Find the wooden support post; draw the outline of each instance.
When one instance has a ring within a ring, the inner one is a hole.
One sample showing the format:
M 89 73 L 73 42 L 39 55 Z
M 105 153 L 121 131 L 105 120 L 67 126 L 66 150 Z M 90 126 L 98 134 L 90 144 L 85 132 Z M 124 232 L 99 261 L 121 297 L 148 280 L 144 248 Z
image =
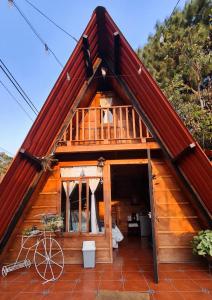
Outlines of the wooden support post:
M 83 108 L 82 113 L 82 139 L 84 142 L 85 138 L 85 111 Z
M 122 111 L 122 107 L 119 107 L 120 115 L 120 137 L 123 138 L 123 122 Z
M 152 236 L 153 254 L 153 261 L 154 275 L 154 279 L 155 283 L 159 283 L 158 267 L 157 250 L 157 246 L 155 222 L 155 216 L 154 197 L 153 192 L 152 177 L 152 173 L 151 158 L 150 149 L 147 149 L 148 165 L 148 172 L 149 190 L 150 205 L 151 211 L 151 218 L 152 232 Z
M 136 136 L 136 132 L 135 119 L 135 111 L 133 107 L 132 109 L 132 116 L 133 130 L 133 137 L 135 140 Z
M 76 114 L 76 140 L 79 140 L 79 112 L 77 109 Z
M 116 108 L 113 108 L 113 122 L 114 132 L 114 136 L 113 136 L 115 140 L 117 138 L 116 127 Z
M 96 108 L 94 109 L 95 115 L 95 126 L 94 124 L 95 128 L 94 131 L 95 129 L 95 139 L 96 141 L 98 137 L 97 136 L 97 109 Z
M 120 48 L 120 37 L 119 32 L 116 32 L 113 34 L 114 38 L 114 70 L 116 75 L 119 75 L 120 72 L 119 68 L 119 64 Z
M 126 131 L 126 137 L 129 138 L 129 117 L 128 119 L 129 115 L 128 117 L 129 110 L 128 112 L 128 107 L 125 108 L 126 116 L 126 129 L 127 133 Z
M 91 122 L 90 113 L 90 109 L 88 109 L 88 140 L 91 140 L 91 127 L 90 120 Z
M 70 201 L 69 197 L 70 191 L 70 183 L 68 180 L 67 184 L 66 197 L 66 231 L 69 232 L 70 220 Z
M 90 221 L 89 216 L 90 216 L 89 211 L 89 179 L 86 179 L 86 209 L 87 207 L 86 214 L 86 231 L 89 232 L 89 225 Z
M 83 49 L 85 62 L 87 75 L 88 78 L 92 76 L 93 74 L 93 68 L 91 59 L 90 54 L 90 47 L 88 39 L 88 36 L 87 35 L 83 35 Z
M 82 225 L 81 227 L 82 221 L 82 180 L 80 180 L 79 183 L 79 232 L 83 231 L 82 230 Z

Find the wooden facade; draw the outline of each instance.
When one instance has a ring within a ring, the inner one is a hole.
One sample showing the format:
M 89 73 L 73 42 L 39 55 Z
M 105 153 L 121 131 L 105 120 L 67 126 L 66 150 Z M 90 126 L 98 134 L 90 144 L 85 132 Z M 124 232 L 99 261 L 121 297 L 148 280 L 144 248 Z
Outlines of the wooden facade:
M 113 263 L 112 237 L 111 230 L 113 220 L 127 237 L 127 216 L 144 211 L 151 211 L 150 206 L 144 198 L 148 199 L 148 186 L 142 186 L 137 195 L 137 204 L 133 205 L 133 199 L 138 182 L 148 182 L 148 163 L 147 148 L 152 152 L 151 160 L 152 172 L 153 202 L 155 213 L 155 232 L 157 244 L 157 257 L 159 263 L 168 262 L 186 262 L 194 260 L 191 250 L 190 242 L 194 234 L 201 229 L 201 223 L 197 214 L 191 203 L 188 191 L 187 192 L 162 153 L 161 149 L 151 136 L 140 117 L 136 117 L 131 106 L 121 105 L 121 100 L 116 97 L 114 92 L 110 91 L 109 93 L 97 93 L 93 98 L 89 107 L 80 109 L 80 114 L 78 108 L 68 124 L 55 152 L 59 161 L 52 171 L 44 174 L 36 188 L 13 234 L 12 242 L 10 242 L 4 257 L 5 262 L 13 261 L 20 244 L 20 237 L 23 230 L 35 225 L 40 228 L 40 214 L 51 213 L 61 215 L 62 187 L 62 181 L 60 169 L 64 167 L 85 166 L 95 166 L 99 157 L 104 155 L 105 161 L 103 176 L 103 198 L 99 211 L 104 219 L 105 229 L 104 233 L 93 234 L 88 232 L 65 232 L 59 239 L 65 253 L 65 262 L 69 264 L 82 263 L 82 241 L 87 240 L 95 240 L 97 249 L 96 258 L 97 263 Z M 99 109 L 100 99 L 107 97 L 114 100 L 110 108 Z M 107 113 L 109 109 L 113 112 L 113 119 L 109 124 L 103 122 L 103 111 Z M 102 132 L 102 139 L 95 139 L 95 131 L 97 135 Z M 135 137 L 135 132 L 139 133 L 139 138 Z M 117 138 L 108 138 L 115 134 Z M 128 112 L 131 107 L 131 113 Z M 84 151 L 80 151 L 81 147 Z
M 150 250 L 153 254 L 155 265 L 159 263 L 168 263 L 189 262 L 195 260 L 191 250 L 190 239 L 202 228 L 211 226 L 211 165 L 196 142 L 182 123 L 165 97 L 119 31 L 104 8 L 97 8 L 77 46 L 49 96 L 33 126 L 0 186 L 0 201 L 2 209 L 0 212 L 1 262 L 12 262 L 20 245 L 20 238 L 23 230 L 35 225 L 41 228 L 40 215 L 47 213 L 63 214 L 64 220 L 64 233 L 58 239 L 62 246 L 66 264 L 82 263 L 82 244 L 84 240 L 96 240 L 96 263 L 113 263 L 112 227 L 115 222 L 126 237 L 129 233 L 129 216 L 144 215 L 151 215 Z M 96 202 L 99 220 L 99 233 L 92 233 L 90 226 L 90 205 L 91 192 L 88 183 L 90 179 L 100 177 L 95 175 L 85 176 L 82 171 L 77 177 L 62 177 L 62 168 L 97 167 L 100 158 L 104 159 L 103 173 L 98 184 L 101 185 L 101 194 Z M 78 196 L 69 194 L 71 187 L 64 188 L 64 182 L 71 182 L 78 192 Z M 69 217 L 76 208 L 79 220 L 70 225 Z M 51 153 L 58 162 L 50 172 Z M 77 200 L 74 209 L 70 202 L 74 196 Z M 86 43 L 87 55 L 84 48 L 86 36 L 90 38 Z M 81 228 L 85 222 L 82 218 L 86 218 L 86 230 Z M 117 41 L 120 33 L 120 45 Z M 73 229 L 77 223 L 78 229 Z M 106 77 L 102 71 L 106 71 Z M 68 72 L 70 80 L 67 79 Z

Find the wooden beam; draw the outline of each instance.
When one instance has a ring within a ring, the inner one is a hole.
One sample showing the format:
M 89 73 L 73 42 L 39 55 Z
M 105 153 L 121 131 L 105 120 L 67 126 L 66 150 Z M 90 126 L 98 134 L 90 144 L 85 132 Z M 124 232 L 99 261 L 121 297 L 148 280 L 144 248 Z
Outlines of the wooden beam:
M 117 144 L 97 144 L 91 145 L 87 144 L 83 145 L 79 145 L 73 146 L 75 145 L 65 146 L 59 146 L 56 150 L 56 154 L 65 153 L 79 153 L 105 151 L 113 151 L 140 150 L 149 148 L 154 149 L 160 149 L 159 145 L 155 142 L 149 142 L 145 143 L 139 143 L 131 144 L 133 143 Z
M 83 35 L 82 39 L 83 41 L 83 50 L 85 62 L 87 75 L 88 78 L 92 76 L 93 74 L 93 69 L 90 53 L 90 47 L 88 39 L 88 36 L 87 35 Z
M 180 160 L 184 159 L 182 158 L 187 155 L 193 151 L 194 151 L 195 147 L 196 147 L 195 143 L 192 143 L 190 144 L 182 151 L 175 157 L 172 160 L 173 163 L 176 164 L 180 162 Z
M 153 261 L 154 275 L 154 279 L 155 283 L 158 283 L 159 281 L 158 266 L 157 247 L 157 243 L 155 217 L 154 194 L 153 196 L 152 174 L 151 158 L 151 154 L 150 149 L 147 149 L 148 165 L 148 172 L 149 190 L 150 205 L 151 211 L 151 219 L 152 233 L 152 237 L 153 255 Z
M 119 64 L 120 48 L 120 37 L 119 32 L 115 32 L 113 35 L 114 39 L 114 70 L 116 75 L 119 75 L 120 72 L 119 68 Z

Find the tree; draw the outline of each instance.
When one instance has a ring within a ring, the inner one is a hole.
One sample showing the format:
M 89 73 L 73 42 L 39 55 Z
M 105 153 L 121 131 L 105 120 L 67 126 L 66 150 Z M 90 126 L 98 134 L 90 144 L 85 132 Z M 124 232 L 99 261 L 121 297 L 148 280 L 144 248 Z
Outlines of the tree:
M 12 157 L 9 156 L 3 152 L 0 152 L 0 178 L 2 178 L 8 169 L 11 162 L 12 161 Z
M 212 16 L 210 16 L 211 4 L 211 0 L 194 0 L 187 3 L 182 11 L 177 10 L 161 24 L 158 22 L 155 27 L 156 31 L 154 35 L 148 37 L 148 42 L 144 47 L 137 50 L 138 54 L 141 58 L 166 95 L 185 124 L 192 134 L 204 148 L 211 148 L 212 136 L 212 116 L 211 112 L 212 106 L 212 63 L 211 59 L 212 41 L 212 34 L 211 27 Z M 207 84 L 203 83 L 207 81 Z

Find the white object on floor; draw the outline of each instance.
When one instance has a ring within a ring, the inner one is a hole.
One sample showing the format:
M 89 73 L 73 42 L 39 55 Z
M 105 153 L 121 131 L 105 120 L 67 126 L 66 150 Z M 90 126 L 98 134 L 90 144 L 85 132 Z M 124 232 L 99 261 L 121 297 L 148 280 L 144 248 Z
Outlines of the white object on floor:
M 112 242 L 113 248 L 118 248 L 118 242 L 122 241 L 124 237 L 123 235 L 117 226 L 116 225 L 113 229 L 112 227 Z

